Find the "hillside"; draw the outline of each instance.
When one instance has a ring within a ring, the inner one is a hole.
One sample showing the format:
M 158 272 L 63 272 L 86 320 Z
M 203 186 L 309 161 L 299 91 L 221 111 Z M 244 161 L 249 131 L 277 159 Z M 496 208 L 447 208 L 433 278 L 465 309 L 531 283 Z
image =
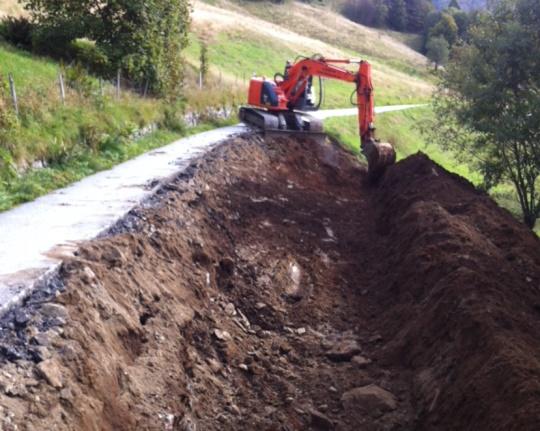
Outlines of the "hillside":
M 2 146 L 0 153 L 0 211 L 29 200 L 95 172 L 109 167 L 148 149 L 161 145 L 187 131 L 180 111 L 203 113 L 199 118 L 215 125 L 215 119 L 205 113 L 209 107 L 230 109 L 244 103 L 248 79 L 254 73 L 270 76 L 282 71 L 286 60 L 316 53 L 339 58 L 360 57 L 372 61 L 377 105 L 424 102 L 428 101 L 433 88 L 424 57 L 387 33 L 360 26 L 327 9 L 317 8 L 300 3 L 277 5 L 266 3 L 257 6 L 220 0 L 211 5 L 198 1 L 193 4 L 193 20 L 189 47 L 184 51 L 188 64 L 185 89 L 185 102 L 182 107 L 170 106 L 152 98 L 144 98 L 132 91 L 123 91 L 120 101 L 115 96 L 114 82 L 104 84 L 103 95 L 95 78 L 84 81 L 91 87 L 82 92 L 76 89 L 77 83 L 68 83 L 66 104 L 61 103 L 58 83 L 59 63 L 39 57 L 0 43 L 0 73 L 5 78 L 12 72 L 19 97 L 21 120 L 16 127 L 4 129 L 0 135 Z M 326 81 L 323 108 L 349 107 L 352 87 L 342 83 Z M 203 89 L 198 87 L 198 75 L 201 39 L 208 44 L 210 75 Z M 134 142 L 131 138 L 136 131 L 158 123 L 163 129 L 146 140 Z M 0 1 L 0 14 L 19 14 L 23 11 L 16 0 Z M 14 121 L 10 98 L 5 86 L 3 100 L 9 121 Z
M 269 3 L 240 5 L 223 0 L 211 4 L 198 1 L 194 3 L 193 24 L 193 42 L 187 51 L 188 60 L 194 65 L 198 64 L 199 47 L 196 39 L 201 38 L 208 40 L 210 59 L 214 71 L 232 81 L 244 80 L 254 72 L 268 76 L 282 71 L 286 59 L 293 59 L 299 55 L 309 56 L 316 53 L 329 57 L 342 58 L 359 57 L 372 61 L 377 104 L 407 103 L 427 100 L 432 92 L 432 86 L 427 69 L 427 60 L 408 46 L 385 33 L 356 24 L 329 10 L 298 3 L 279 5 Z M 325 107 L 349 107 L 350 86 L 328 81 Z

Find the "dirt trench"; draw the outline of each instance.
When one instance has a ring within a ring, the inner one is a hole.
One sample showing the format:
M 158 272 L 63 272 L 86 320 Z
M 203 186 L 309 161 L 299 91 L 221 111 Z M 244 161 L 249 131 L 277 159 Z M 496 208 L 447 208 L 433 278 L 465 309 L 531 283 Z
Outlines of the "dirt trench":
M 448 173 L 420 153 L 395 165 L 376 187 L 365 183 L 365 169 L 355 157 L 334 144 L 241 137 L 219 147 L 163 187 L 149 204 L 132 212 L 105 237 L 82 245 L 77 255 L 64 263 L 52 285 L 4 318 L 0 338 L 0 423 L 3 430 L 482 430 L 540 430 L 540 244 L 536 237 L 466 181 Z

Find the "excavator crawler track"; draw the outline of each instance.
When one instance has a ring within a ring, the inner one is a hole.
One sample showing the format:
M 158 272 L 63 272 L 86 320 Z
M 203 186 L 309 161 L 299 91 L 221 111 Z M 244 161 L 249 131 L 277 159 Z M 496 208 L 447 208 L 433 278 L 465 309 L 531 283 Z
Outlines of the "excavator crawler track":
M 316 140 L 318 142 L 324 142 L 326 135 L 323 130 L 322 121 L 305 113 L 296 111 L 284 111 L 274 112 L 256 108 L 248 107 L 241 107 L 239 113 L 240 120 L 245 123 L 261 129 L 266 136 L 273 136 L 302 137 Z

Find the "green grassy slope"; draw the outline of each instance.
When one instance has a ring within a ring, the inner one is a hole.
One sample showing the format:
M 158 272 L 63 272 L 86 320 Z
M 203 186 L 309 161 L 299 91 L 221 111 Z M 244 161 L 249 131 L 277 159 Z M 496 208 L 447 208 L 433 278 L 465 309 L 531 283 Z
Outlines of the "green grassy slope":
M 282 72 L 286 60 L 295 58 L 299 55 L 309 56 L 318 53 L 330 58 L 364 58 L 372 63 L 377 105 L 428 101 L 432 91 L 431 75 L 427 71 L 425 58 L 402 43 L 381 32 L 359 26 L 328 10 L 315 8 L 299 3 L 276 5 L 267 2 L 254 4 L 247 2 L 240 5 L 223 0 L 210 4 L 199 2 L 194 3 L 192 43 L 185 54 L 192 65 L 198 65 L 199 51 L 198 38 L 204 38 L 208 42 L 210 62 L 221 74 L 222 78 L 231 82 L 243 81 L 254 73 L 271 77 L 277 72 Z M 326 94 L 324 108 L 344 107 L 350 106 L 349 99 L 352 89 L 350 85 L 333 81 L 325 81 Z M 346 26 L 342 33 L 337 30 L 338 26 Z

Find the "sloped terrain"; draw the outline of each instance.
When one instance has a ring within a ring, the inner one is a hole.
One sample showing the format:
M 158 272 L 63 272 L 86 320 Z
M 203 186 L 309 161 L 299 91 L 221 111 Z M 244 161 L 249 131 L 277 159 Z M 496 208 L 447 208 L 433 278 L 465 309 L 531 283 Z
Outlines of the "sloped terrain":
M 379 105 L 422 102 L 429 100 L 434 88 L 427 66 L 427 59 L 404 44 L 382 32 L 356 24 L 325 8 L 318 8 L 298 2 L 276 5 L 267 2 L 245 3 L 240 6 L 236 3 L 225 0 L 209 3 L 200 1 L 194 2 L 192 29 L 193 36 L 190 45 L 185 52 L 187 61 L 198 69 L 200 48 L 198 39 L 204 39 L 208 46 L 208 56 L 213 81 L 226 81 L 230 84 L 244 84 L 253 73 L 273 77 L 275 72 L 282 72 L 286 59 L 294 60 L 299 55 L 308 56 L 319 54 L 329 58 L 363 58 L 373 63 L 373 77 L 376 90 L 376 100 Z M 329 108 L 350 106 L 351 85 L 326 79 L 324 107 Z
M 49 286 L 3 319 L 1 335 L 0 421 L 4 430 L 307 430 L 451 430 L 536 430 L 540 422 L 540 291 L 540 245 L 537 238 L 466 181 L 448 173 L 420 153 L 395 164 L 377 186 L 365 184 L 365 170 L 356 157 L 335 145 L 245 136 L 222 145 L 165 185 L 147 207 L 134 210 L 103 238 L 82 245 Z

